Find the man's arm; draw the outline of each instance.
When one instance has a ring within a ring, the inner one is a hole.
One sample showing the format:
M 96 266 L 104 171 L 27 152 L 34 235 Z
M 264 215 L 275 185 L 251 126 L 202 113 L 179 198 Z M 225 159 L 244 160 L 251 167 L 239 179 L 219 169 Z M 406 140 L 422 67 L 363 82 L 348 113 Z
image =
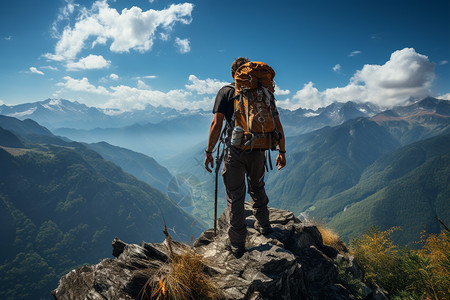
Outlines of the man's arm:
M 215 112 L 213 119 L 211 123 L 208 140 L 208 145 L 206 149 L 206 155 L 204 163 L 205 167 L 206 170 L 211 173 L 212 171 L 209 167 L 210 164 L 212 169 L 213 167 L 214 169 L 214 160 L 212 154 L 212 152 L 220 136 L 224 115 L 221 113 L 217 112 L 216 114 Z
M 278 170 L 282 169 L 286 164 L 285 151 L 286 153 L 285 146 L 285 138 L 283 128 L 280 120 L 278 115 L 276 115 L 275 118 L 275 123 L 276 129 L 280 132 L 281 136 L 281 138 L 279 142 L 279 153 L 276 160 L 276 166 L 278 166 Z

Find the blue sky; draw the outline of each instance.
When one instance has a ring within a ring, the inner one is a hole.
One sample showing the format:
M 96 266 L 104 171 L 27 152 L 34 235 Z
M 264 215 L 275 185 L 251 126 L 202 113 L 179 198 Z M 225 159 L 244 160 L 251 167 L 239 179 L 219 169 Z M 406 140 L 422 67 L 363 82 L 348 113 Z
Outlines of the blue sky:
M 177 108 L 211 108 L 215 93 L 221 85 L 231 80 L 230 65 L 235 57 L 244 56 L 270 64 L 276 72 L 278 106 L 288 108 L 317 108 L 335 101 L 349 101 L 370 102 L 388 107 L 404 103 L 411 98 L 421 98 L 429 95 L 450 100 L 450 1 L 433 0 L 429 1 L 226 1 L 203 0 L 184 2 L 138 0 L 128 1 L 22 0 L 24 1 L 0 1 L 0 102 L 10 105 L 39 101 L 49 98 L 63 98 L 93 106 L 126 110 L 143 109 L 147 104 L 169 106 Z

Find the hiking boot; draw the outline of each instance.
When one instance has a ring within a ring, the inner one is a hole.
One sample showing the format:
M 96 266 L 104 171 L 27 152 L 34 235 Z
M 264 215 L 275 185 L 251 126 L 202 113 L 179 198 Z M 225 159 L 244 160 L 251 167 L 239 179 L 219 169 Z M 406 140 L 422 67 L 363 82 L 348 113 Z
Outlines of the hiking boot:
M 270 223 L 265 224 L 264 226 L 260 224 L 260 223 L 257 219 L 254 225 L 254 228 L 259 232 L 264 235 L 268 234 L 272 232 L 272 228 L 270 224 Z
M 235 255 L 242 255 L 246 250 L 245 246 L 245 242 L 243 243 L 232 243 L 228 240 L 227 239 L 226 245 L 226 249 L 231 252 Z

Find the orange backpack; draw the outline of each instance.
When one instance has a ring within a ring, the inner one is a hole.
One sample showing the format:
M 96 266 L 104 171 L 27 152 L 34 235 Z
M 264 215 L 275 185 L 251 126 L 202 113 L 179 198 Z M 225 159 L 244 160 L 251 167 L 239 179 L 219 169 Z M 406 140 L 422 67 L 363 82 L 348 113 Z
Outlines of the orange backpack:
M 261 149 L 267 150 L 269 149 L 274 150 L 279 143 L 280 135 L 276 128 L 274 114 L 276 110 L 274 92 L 274 80 L 275 72 L 271 67 L 262 62 L 248 62 L 241 66 L 235 73 L 235 94 L 233 119 L 235 128 L 240 127 L 243 129 L 243 140 L 237 147 L 244 150 Z

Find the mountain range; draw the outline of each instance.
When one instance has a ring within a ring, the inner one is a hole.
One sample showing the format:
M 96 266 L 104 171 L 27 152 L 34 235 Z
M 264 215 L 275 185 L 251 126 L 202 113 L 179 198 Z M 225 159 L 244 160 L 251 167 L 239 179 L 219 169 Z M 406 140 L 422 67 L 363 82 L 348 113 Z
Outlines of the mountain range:
M 21 120 L 32 119 L 44 126 L 53 130 L 61 128 L 66 128 L 87 130 L 99 128 L 120 128 L 138 124 L 144 125 L 149 123 L 154 124 L 186 116 L 203 116 L 211 119 L 212 115 L 210 111 L 184 109 L 180 111 L 172 108 L 162 107 L 155 107 L 148 104 L 143 110 L 122 111 L 92 107 L 87 106 L 78 102 L 61 99 L 49 99 L 42 101 L 11 106 L 0 105 L 0 115 L 10 116 Z M 283 121 L 288 136 L 294 136 L 327 126 L 332 126 L 340 124 L 344 121 L 358 117 L 371 117 L 382 110 L 371 103 L 358 103 L 350 101 L 346 103 L 335 102 L 326 107 L 313 110 L 300 108 L 294 111 L 279 108 L 280 117 Z
M 172 108 L 162 107 L 155 107 L 151 105 L 147 105 L 144 110 L 138 110 L 122 112 L 118 110 L 89 107 L 76 101 L 73 102 L 65 99 L 47 99 L 43 101 L 10 106 L 6 105 L 0 105 L 0 115 L 10 116 L 21 120 L 32 119 L 44 126 L 53 130 L 59 128 L 92 129 L 97 128 L 118 128 L 128 126 L 135 124 L 158 123 L 164 120 L 168 120 L 185 115 L 200 114 L 206 114 L 202 111 L 196 110 L 187 110 L 179 111 Z
M 162 239 L 159 209 L 163 207 L 166 222 L 185 240 L 213 219 L 214 179 L 203 167 L 204 152 L 211 113 L 170 111 L 156 123 L 136 122 L 124 126 L 105 128 L 61 128 L 53 130 L 59 137 L 33 120 L 0 116 L 0 162 L 2 171 L 0 181 L 0 215 L 1 235 L 7 246 L 0 249 L 0 283 L 5 295 L 28 292 L 22 287 L 16 286 L 15 280 L 30 266 L 38 266 L 26 279 L 39 294 L 68 268 L 107 255 L 97 247 L 117 234 L 132 241 Z M 393 226 L 400 226 L 404 229 L 394 239 L 404 245 L 417 241 L 423 228 L 431 233 L 439 231 L 438 219 L 450 224 L 449 189 L 450 101 L 427 98 L 415 103 L 382 111 L 375 107 L 351 102 L 334 104 L 318 110 L 280 111 L 280 117 L 289 135 L 286 146 L 288 164 L 283 170 L 266 173 L 266 189 L 272 206 L 290 210 L 301 217 L 327 223 L 347 241 L 359 235 L 373 225 L 386 229 Z M 63 125 L 78 122 L 67 112 L 67 123 L 56 120 L 54 111 L 46 116 L 48 123 Z M 219 210 L 226 207 L 222 183 L 219 183 Z M 74 102 L 61 100 L 62 104 L 81 105 Z M 149 232 L 136 231 L 138 226 Z M 199 219 L 190 230 L 194 218 Z M 98 114 L 108 115 L 96 109 Z
M 289 164 L 280 172 L 270 173 L 266 182 L 269 197 L 274 206 L 286 208 L 304 216 L 325 222 L 336 229 L 344 238 L 350 239 L 361 234 L 372 225 L 378 225 L 385 229 L 391 226 L 402 226 L 404 234 L 396 240 L 404 245 L 419 240 L 421 228 L 434 232 L 440 231 L 436 216 L 448 223 L 450 219 L 448 208 L 448 188 L 449 182 L 448 157 L 450 150 L 447 139 L 450 129 L 449 101 L 427 98 L 417 103 L 378 114 L 371 118 L 358 118 L 334 127 L 326 127 L 310 133 L 288 139 L 286 148 L 290 153 L 287 158 Z M 379 165 L 385 166 L 377 174 L 370 176 Z M 382 180 L 377 178 L 381 174 L 385 174 Z
M 55 287 L 59 277 L 76 266 L 86 263 L 94 263 L 99 259 L 111 254 L 107 243 L 117 235 L 124 236 L 126 240 L 137 242 L 144 240 L 162 241 L 163 237 L 164 220 L 178 240 L 190 241 L 191 236 L 197 236 L 205 228 L 160 191 L 127 173 L 113 163 L 105 160 L 96 152 L 79 143 L 65 141 L 53 136 L 43 135 L 44 143 L 37 143 L 39 138 L 35 135 L 18 135 L 18 131 L 26 133 L 28 128 L 33 132 L 40 127 L 34 122 L 19 121 L 13 118 L 3 117 L 1 124 L 10 130 L 2 128 L 0 132 L 14 138 L 0 139 L 0 227 L 2 243 L 0 250 L 0 299 L 13 298 L 32 299 L 49 297 L 49 291 Z M 156 170 L 163 175 L 163 167 Z M 21 143 L 13 145 L 11 141 Z M 44 127 L 41 132 L 47 133 Z M 15 128 L 14 124 L 22 125 Z
M 166 160 L 181 153 L 183 149 L 191 147 L 202 142 L 206 143 L 209 127 L 212 117 L 212 113 L 201 110 L 178 110 L 148 105 L 145 109 L 126 112 L 115 111 L 91 107 L 79 103 L 61 99 L 48 99 L 43 101 L 12 106 L 0 105 L 0 114 L 17 118 L 22 120 L 31 119 L 51 129 L 54 133 L 80 142 L 91 143 L 105 142 L 152 156 L 161 161 Z M 279 109 L 280 116 L 287 136 L 294 136 L 312 131 L 327 126 L 334 126 L 357 117 L 370 117 L 381 111 L 379 107 L 369 104 L 361 104 L 350 101 L 346 103 L 334 103 L 326 107 L 315 110 L 299 109 L 292 111 Z M 182 149 L 178 145 L 183 145 Z
M 319 200 L 314 203 L 314 210 L 310 212 L 310 216 L 326 221 L 328 225 L 334 228 L 341 234 L 349 239 L 360 236 L 371 224 L 381 225 L 385 228 L 401 226 L 402 230 L 395 239 L 400 243 L 404 245 L 420 239 L 423 230 L 429 233 L 441 232 L 438 218 L 448 224 L 450 220 L 450 134 L 445 134 L 414 143 L 398 149 L 381 157 L 364 170 L 357 184 L 350 188 L 329 198 Z

